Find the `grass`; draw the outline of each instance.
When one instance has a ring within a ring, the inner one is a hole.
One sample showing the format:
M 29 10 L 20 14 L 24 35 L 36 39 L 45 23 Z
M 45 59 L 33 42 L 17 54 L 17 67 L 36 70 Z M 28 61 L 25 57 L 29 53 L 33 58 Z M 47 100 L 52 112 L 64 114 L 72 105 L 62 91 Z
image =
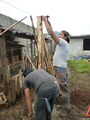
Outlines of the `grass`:
M 75 70 L 77 72 L 81 73 L 85 73 L 90 72 L 90 64 L 87 60 L 83 59 L 81 60 L 77 60 L 79 61 L 73 60 L 69 60 L 68 62 L 69 66 Z
M 69 80 L 69 86 L 70 90 L 74 89 L 75 88 L 76 89 L 81 88 L 79 89 L 84 89 L 88 90 L 89 89 L 90 91 L 90 62 L 86 61 L 88 60 L 83 59 L 81 60 L 76 61 L 78 60 L 69 60 L 68 62 L 71 74 L 71 76 Z

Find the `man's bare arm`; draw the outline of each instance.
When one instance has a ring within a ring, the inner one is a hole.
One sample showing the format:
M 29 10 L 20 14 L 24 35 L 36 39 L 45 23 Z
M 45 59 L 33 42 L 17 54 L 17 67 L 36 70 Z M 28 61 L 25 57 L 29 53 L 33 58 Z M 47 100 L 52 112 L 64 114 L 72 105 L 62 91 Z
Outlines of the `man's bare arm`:
M 32 111 L 32 107 L 31 94 L 29 88 L 26 88 L 24 91 L 26 100 L 26 104 L 28 109 L 28 113 L 29 117 L 31 117 L 33 112 Z
M 54 32 L 50 24 L 45 16 L 42 16 L 42 20 L 44 21 L 45 25 L 47 31 L 55 42 L 58 44 L 60 40 L 59 38 Z

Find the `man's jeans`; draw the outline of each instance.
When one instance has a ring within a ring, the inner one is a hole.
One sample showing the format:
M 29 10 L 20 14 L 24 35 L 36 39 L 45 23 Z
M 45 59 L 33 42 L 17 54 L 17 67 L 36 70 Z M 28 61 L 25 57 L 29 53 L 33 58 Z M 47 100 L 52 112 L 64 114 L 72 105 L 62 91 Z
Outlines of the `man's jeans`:
M 60 87 L 60 88 L 62 92 L 61 102 L 60 103 L 62 108 L 64 108 L 69 107 L 70 103 L 70 96 L 68 90 L 68 84 L 67 86 L 68 82 L 68 78 L 69 72 L 68 74 L 67 68 L 55 67 L 53 68 L 55 68 L 56 76 L 56 77 L 60 84 L 59 83 Z
M 46 105 L 45 98 L 47 98 L 50 104 L 51 110 L 52 112 L 54 104 L 54 103 L 57 96 L 57 92 L 58 92 L 56 87 L 52 87 L 54 88 L 51 88 L 47 90 L 43 90 L 43 89 L 39 91 L 41 92 L 37 93 L 35 101 L 35 108 L 36 120 L 51 120 L 51 112 L 48 112 Z

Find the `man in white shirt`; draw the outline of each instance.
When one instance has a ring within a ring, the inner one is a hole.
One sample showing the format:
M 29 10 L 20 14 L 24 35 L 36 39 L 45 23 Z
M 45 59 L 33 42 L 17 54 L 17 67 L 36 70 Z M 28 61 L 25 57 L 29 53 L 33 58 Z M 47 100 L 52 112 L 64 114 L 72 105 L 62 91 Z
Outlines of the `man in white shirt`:
M 64 30 L 60 32 L 62 33 L 58 36 L 56 35 L 54 31 L 53 31 L 50 23 L 47 18 L 48 17 L 42 16 L 42 20 L 44 21 L 47 32 L 48 32 L 57 45 L 56 44 L 55 52 L 53 58 L 53 65 L 55 69 L 56 75 L 57 80 L 60 82 L 60 87 L 62 92 L 61 107 L 66 109 L 66 108 L 70 106 L 70 98 L 68 90 L 68 84 L 67 86 L 68 80 L 68 75 L 67 68 L 67 64 L 69 53 L 69 43 L 70 41 L 69 36 L 70 36 L 68 32 Z

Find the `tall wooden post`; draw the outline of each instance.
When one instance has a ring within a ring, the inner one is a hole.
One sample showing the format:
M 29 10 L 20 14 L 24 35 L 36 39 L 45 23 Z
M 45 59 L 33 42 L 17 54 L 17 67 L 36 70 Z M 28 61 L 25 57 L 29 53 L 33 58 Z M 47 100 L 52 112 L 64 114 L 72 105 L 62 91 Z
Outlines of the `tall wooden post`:
M 3 83 L 5 87 L 5 91 L 4 89 L 5 94 L 7 94 L 7 81 L 8 83 L 7 76 L 7 65 L 6 54 L 6 50 L 5 37 L 4 36 L 0 37 L 0 51 L 1 65 L 3 77 Z
M 42 25 L 42 17 L 40 16 L 37 17 L 38 21 L 37 19 L 37 24 L 38 36 L 37 35 L 38 39 L 37 43 L 39 44 L 37 44 L 38 48 L 38 68 L 42 68 L 42 64 L 43 50 L 43 39 L 42 41 L 43 36 Z

